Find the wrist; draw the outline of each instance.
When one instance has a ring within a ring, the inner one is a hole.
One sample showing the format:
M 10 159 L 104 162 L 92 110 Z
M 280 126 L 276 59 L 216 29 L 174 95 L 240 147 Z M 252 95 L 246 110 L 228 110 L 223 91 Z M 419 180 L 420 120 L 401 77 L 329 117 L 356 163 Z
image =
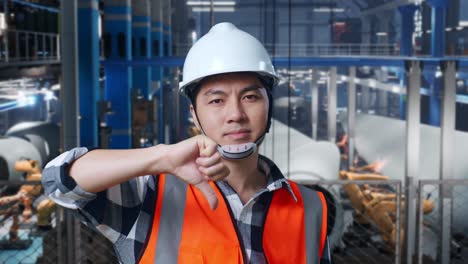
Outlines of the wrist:
M 168 145 L 163 144 L 159 144 L 155 146 L 153 146 L 148 148 L 149 152 L 148 155 L 149 159 L 149 163 L 146 167 L 146 174 L 149 175 L 155 175 L 163 173 L 167 173 L 170 172 L 170 163 L 168 155 L 169 151 L 168 150 Z

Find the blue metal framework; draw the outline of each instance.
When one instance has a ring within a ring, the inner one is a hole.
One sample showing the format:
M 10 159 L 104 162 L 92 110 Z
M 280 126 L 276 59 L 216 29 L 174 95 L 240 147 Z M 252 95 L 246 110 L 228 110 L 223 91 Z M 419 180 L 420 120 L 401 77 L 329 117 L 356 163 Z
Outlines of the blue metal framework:
M 468 67 L 468 57 L 457 57 L 447 56 L 439 58 L 423 57 L 365 57 L 357 56 L 335 57 L 329 56 L 331 57 L 273 57 L 273 64 L 277 67 L 285 67 L 324 66 L 376 66 L 399 67 L 404 67 L 406 61 L 422 61 L 424 66 L 431 66 L 435 67 L 440 66 L 440 63 L 446 61 L 457 61 L 460 68 L 461 67 Z M 158 67 L 182 67 L 184 62 L 184 57 L 160 57 L 162 58 L 144 59 L 135 59 L 131 61 L 127 60 L 115 60 L 101 61 L 105 65 L 149 66 Z
M 61 12 L 60 11 L 59 9 L 45 6 L 21 0 L 10 0 L 10 1 L 15 3 L 18 4 L 35 8 L 37 9 L 46 10 L 50 12 L 57 13 Z
M 133 85 L 132 71 L 131 67 L 126 67 L 119 64 L 104 64 L 104 69 L 106 78 L 105 85 L 105 99 L 111 102 L 113 111 L 116 115 L 106 115 L 106 122 L 112 129 L 111 133 L 110 148 L 131 148 L 131 88 Z M 103 12 L 109 16 L 104 16 L 104 32 L 110 37 L 111 51 L 110 56 L 106 59 L 109 61 L 117 60 L 132 61 L 132 26 L 131 21 L 132 11 L 131 6 L 106 6 Z
M 414 14 L 417 9 L 417 5 L 406 5 L 398 7 L 398 9 L 401 15 L 402 20 L 401 27 L 400 53 L 403 56 L 412 56 L 413 52 L 412 47 L 412 37 L 414 30 Z
M 98 9 L 99 0 L 91 0 L 88 5 L 78 6 L 78 40 L 79 44 L 78 48 L 79 58 L 79 76 L 80 120 L 80 144 L 83 146 L 98 146 L 98 118 L 97 103 L 100 97 L 99 80 L 99 46 L 98 23 L 99 12 Z
M 330 67 L 334 66 L 338 67 L 342 66 L 346 67 L 357 66 L 361 66 L 388 67 L 395 71 L 400 80 L 400 84 L 405 85 L 405 77 L 406 65 L 411 61 L 421 61 L 426 70 L 426 74 L 435 75 L 437 68 L 441 66 L 444 61 L 456 61 L 459 67 L 468 67 L 468 57 L 451 57 L 447 56 L 439 58 L 429 57 L 361 57 L 357 56 L 355 57 L 278 57 L 273 58 L 273 62 L 276 67 Z M 130 61 L 124 60 L 103 61 L 104 65 L 108 64 L 124 66 L 138 66 L 149 65 L 156 69 L 159 67 L 182 67 L 184 62 L 184 57 L 161 57 L 148 60 L 143 59 Z M 435 91 L 432 83 L 430 89 L 423 89 L 430 97 L 431 101 L 429 117 L 430 124 L 437 125 L 440 121 L 440 104 L 432 100 L 440 100 L 438 96 L 440 92 Z M 400 98 L 400 118 L 405 120 L 406 104 L 406 97 L 402 95 Z M 458 95 L 457 102 L 464 102 L 468 101 L 468 96 Z M 160 119 L 159 123 L 160 129 L 163 129 L 163 123 Z M 160 100 L 160 105 L 162 108 L 162 103 Z
M 414 14 L 419 7 L 410 1 L 370 0 L 359 0 L 345 1 L 339 0 L 340 4 L 359 12 L 373 14 L 382 10 L 397 9 L 401 16 L 401 27 L 400 46 L 401 56 L 397 57 L 361 56 L 352 56 L 340 57 L 336 56 L 306 57 L 279 57 L 273 58 L 273 62 L 276 67 L 338 67 L 365 66 L 378 67 L 385 66 L 396 72 L 401 85 L 405 85 L 405 75 L 407 63 L 413 61 L 421 61 L 424 66 L 425 78 L 429 83 L 427 89 L 430 100 L 429 120 L 431 124 L 436 125 L 440 124 L 440 100 L 439 95 L 442 88 L 440 78 L 433 78 L 437 69 L 445 61 L 457 61 L 458 65 L 463 67 L 468 65 L 468 58 L 453 57 L 445 56 L 445 20 L 446 12 L 449 1 L 445 0 L 426 0 L 432 10 L 431 28 L 432 32 L 430 57 L 412 57 L 413 53 Z M 110 74 L 120 74 L 134 80 L 133 84 L 138 87 L 144 87 L 145 95 L 148 89 L 148 97 L 157 96 L 159 100 L 159 142 L 164 142 L 166 137 L 164 127 L 167 122 L 170 126 L 173 119 L 169 116 L 164 116 L 164 109 L 163 104 L 164 100 L 170 100 L 171 93 L 165 95 L 163 76 L 170 76 L 170 68 L 183 66 L 184 58 L 172 56 L 172 49 L 171 29 L 161 17 L 158 21 L 154 21 L 149 17 L 134 17 L 135 22 L 151 22 L 151 37 L 148 37 L 148 28 L 141 32 L 135 28 L 125 37 L 137 36 L 137 38 L 148 38 L 146 44 L 148 50 L 146 56 L 140 56 L 138 47 L 135 54 L 126 58 L 121 58 L 115 54 L 117 41 L 111 41 L 113 53 L 108 60 L 101 62 L 107 70 L 114 69 Z M 124 70 L 132 67 L 141 68 L 151 67 L 151 73 L 146 74 L 141 78 L 137 78 L 140 71 L 136 70 L 133 77 Z M 116 7 L 105 7 L 104 13 L 117 15 L 128 14 L 128 8 Z M 401 118 L 405 118 L 405 97 L 401 95 Z M 148 87 L 150 83 L 160 83 L 159 90 L 155 91 L 155 86 Z M 107 24 L 113 28 L 118 27 L 114 23 L 108 21 Z M 117 76 L 107 76 L 118 80 Z M 173 115 L 172 111 L 168 111 L 168 115 Z M 124 79 L 119 83 L 127 83 Z
M 152 53 L 151 40 L 151 16 L 135 16 L 131 17 L 134 24 L 132 29 L 133 39 L 135 40 L 134 45 L 135 45 L 134 49 L 135 53 L 131 55 L 135 58 L 151 58 Z M 133 68 L 133 89 L 139 89 L 144 98 L 148 99 L 150 91 L 151 79 L 151 68 L 148 66 L 141 68 Z

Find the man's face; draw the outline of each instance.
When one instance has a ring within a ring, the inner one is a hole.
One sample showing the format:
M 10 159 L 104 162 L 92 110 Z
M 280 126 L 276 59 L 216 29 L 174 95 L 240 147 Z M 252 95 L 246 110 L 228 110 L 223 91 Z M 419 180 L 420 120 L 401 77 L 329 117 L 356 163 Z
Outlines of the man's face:
M 267 123 L 269 102 L 266 91 L 262 84 L 256 75 L 252 73 L 229 73 L 209 77 L 202 82 L 200 90 L 196 97 L 196 108 L 200 124 L 208 137 L 212 139 L 220 145 L 230 145 L 250 142 L 254 142 L 264 133 Z M 190 107 L 193 119 L 197 120 L 194 111 L 193 106 Z

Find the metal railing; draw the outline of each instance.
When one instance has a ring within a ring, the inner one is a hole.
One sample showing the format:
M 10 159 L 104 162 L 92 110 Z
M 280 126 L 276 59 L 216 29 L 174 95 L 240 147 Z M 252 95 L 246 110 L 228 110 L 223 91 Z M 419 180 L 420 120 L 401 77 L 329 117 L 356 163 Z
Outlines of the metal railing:
M 399 47 L 395 44 L 290 44 L 292 45 L 279 43 L 277 44 L 265 44 L 265 47 L 271 55 L 278 57 L 285 57 L 289 56 L 298 57 L 327 56 L 395 56 L 399 55 Z M 176 55 L 181 56 L 185 56 L 191 46 L 190 44 L 180 44 L 176 46 Z
M 290 44 L 266 44 L 265 46 L 267 50 L 276 56 L 284 57 L 290 55 L 296 57 L 323 56 L 389 56 L 395 56 L 399 54 L 399 51 L 397 45 L 391 44 Z
M 12 181 L 0 181 L 0 263 L 58 263 L 57 259 L 58 255 L 56 250 L 58 246 L 57 237 L 57 228 L 58 224 L 56 220 L 57 211 L 55 204 L 49 200 L 43 195 L 37 193 L 41 188 L 40 182 Z M 18 195 L 19 188 L 26 188 L 31 191 L 24 195 Z
M 103 236 L 83 224 L 76 222 L 74 230 L 79 232 L 70 235 L 64 216 L 67 210 L 62 207 L 58 206 L 42 193 L 41 183 L 37 181 L 0 181 L 0 263 L 100 263 L 105 264 L 118 262 L 111 243 Z M 76 245 L 74 258 L 73 262 L 69 262 L 69 253 L 64 245 L 71 242 Z M 37 189 L 24 196 L 17 195 L 18 190 L 25 187 L 30 189 Z M 31 198 L 27 203 L 24 198 Z
M 463 223 L 466 222 L 468 215 L 468 179 L 461 179 L 459 180 L 452 179 L 448 180 L 420 180 L 418 188 L 419 192 L 418 202 L 417 227 L 418 232 L 417 242 L 418 248 L 417 247 L 418 264 L 426 263 L 429 258 L 437 263 L 465 263 L 468 256 L 468 231 Z M 423 201 L 429 197 L 434 202 L 435 206 L 434 210 L 429 214 L 424 215 L 425 205 Z
M 402 185 L 400 180 L 353 180 L 298 180 L 297 182 L 323 192 L 330 207 L 336 208 L 329 212 L 329 224 L 334 227 L 329 233 L 329 242 L 332 249 L 331 255 L 334 263 L 400 263 L 403 244 L 404 216 Z
M 0 62 L 25 62 L 47 60 L 60 60 L 60 38 L 59 34 L 19 30 L 13 30 L 9 29 L 0 31 Z
M 401 180 L 300 180 L 296 182 L 325 193 L 328 204 L 336 209 L 329 211 L 329 224 L 334 227 L 329 234 L 329 241 L 332 247 L 332 258 L 334 263 L 401 263 L 408 246 L 405 242 L 405 228 L 410 222 L 417 223 L 414 231 L 417 235 L 417 263 L 464 263 L 468 252 L 468 230 L 460 229 L 460 221 L 465 221 L 468 214 L 468 179 L 464 180 L 420 180 L 417 189 L 418 196 L 417 203 L 418 213 L 414 219 L 405 212 L 405 197 Z M 75 246 L 73 263 L 113 263 L 118 262 L 111 243 L 95 231 L 79 223 L 75 223 L 75 233 L 69 233 L 63 217 L 66 210 L 61 207 L 53 209 L 50 205 L 39 209 L 40 205 L 47 197 L 40 195 L 35 197 L 31 206 L 32 214 L 27 214 L 25 206 L 18 206 L 21 201 L 13 199 L 5 202 L 5 197 L 14 195 L 20 186 L 29 185 L 39 187 L 40 182 L 14 182 L 0 181 L 1 202 L 0 209 L 0 263 L 67 263 L 69 252 L 62 247 L 66 243 L 72 242 Z M 50 220 L 41 223 L 45 217 Z M 449 260 L 443 261 L 445 255 Z
M 115 263 L 119 263 L 118 259 L 115 253 L 113 245 L 107 238 L 100 234 L 96 231 L 88 227 L 83 224 L 79 224 L 80 226 L 80 235 L 75 238 L 75 245 L 80 249 L 80 253 L 75 255 L 76 263 L 91 263 L 100 264 Z

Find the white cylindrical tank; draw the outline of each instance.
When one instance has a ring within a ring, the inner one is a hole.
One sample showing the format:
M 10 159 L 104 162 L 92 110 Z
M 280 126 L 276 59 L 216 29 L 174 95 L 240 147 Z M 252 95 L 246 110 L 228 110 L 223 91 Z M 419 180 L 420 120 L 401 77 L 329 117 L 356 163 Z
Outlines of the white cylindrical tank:
M 38 160 L 40 168 L 43 166 L 43 161 L 39 152 L 34 145 L 26 140 L 20 138 L 14 137 L 0 137 L 0 180 L 23 180 L 23 173 L 15 171 L 15 168 L 14 168 L 16 161 L 23 160 Z

